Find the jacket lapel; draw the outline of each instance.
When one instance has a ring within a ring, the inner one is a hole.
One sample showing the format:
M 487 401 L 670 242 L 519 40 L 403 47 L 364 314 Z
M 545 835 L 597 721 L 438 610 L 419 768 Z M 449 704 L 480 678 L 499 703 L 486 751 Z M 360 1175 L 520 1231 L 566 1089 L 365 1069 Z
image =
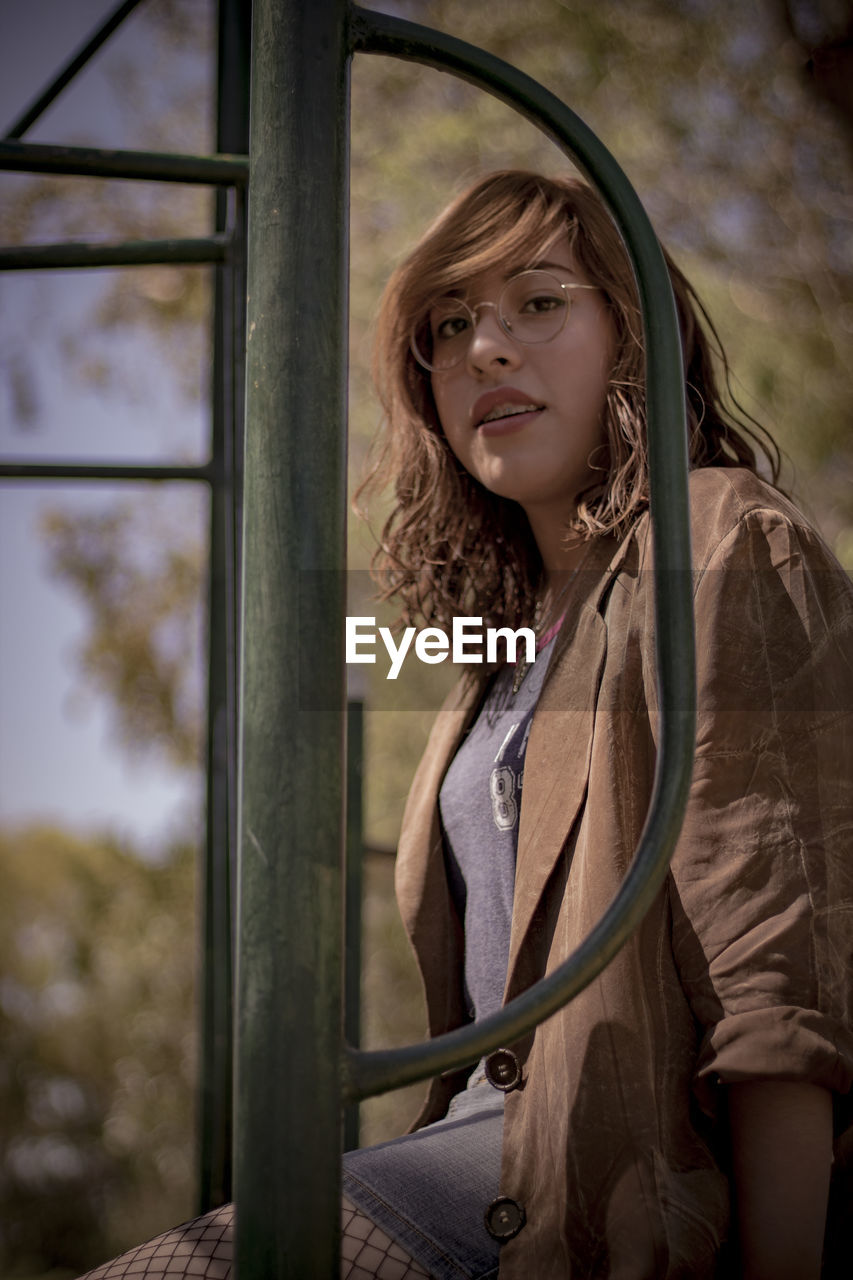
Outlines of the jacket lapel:
M 517 958 L 543 892 L 583 804 L 588 779 L 597 697 L 607 649 L 606 625 L 599 609 L 602 597 L 625 553 L 625 543 L 616 550 L 614 539 L 606 538 L 595 541 L 578 577 L 536 709 L 525 757 L 508 974 L 508 988 Z

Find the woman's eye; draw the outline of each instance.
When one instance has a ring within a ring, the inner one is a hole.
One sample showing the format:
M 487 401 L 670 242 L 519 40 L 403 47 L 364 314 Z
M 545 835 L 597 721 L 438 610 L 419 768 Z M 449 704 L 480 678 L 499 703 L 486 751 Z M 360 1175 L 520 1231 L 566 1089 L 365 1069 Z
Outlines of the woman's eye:
M 550 312 L 566 306 L 564 294 L 542 293 L 533 296 L 526 300 L 520 308 L 520 313 L 533 314 L 538 314 Z
M 457 337 L 469 327 L 470 322 L 465 315 L 452 315 L 436 322 L 434 328 L 435 340 L 448 341 Z

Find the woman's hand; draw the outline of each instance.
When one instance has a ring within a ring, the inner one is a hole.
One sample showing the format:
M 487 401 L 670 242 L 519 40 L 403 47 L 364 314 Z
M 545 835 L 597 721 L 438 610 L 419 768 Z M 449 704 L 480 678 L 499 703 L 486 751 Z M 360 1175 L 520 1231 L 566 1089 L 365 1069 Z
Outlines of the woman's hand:
M 832 1156 L 832 1095 L 825 1089 L 805 1082 L 753 1081 L 728 1086 L 728 1094 L 736 1204 L 743 1280 L 819 1280 Z

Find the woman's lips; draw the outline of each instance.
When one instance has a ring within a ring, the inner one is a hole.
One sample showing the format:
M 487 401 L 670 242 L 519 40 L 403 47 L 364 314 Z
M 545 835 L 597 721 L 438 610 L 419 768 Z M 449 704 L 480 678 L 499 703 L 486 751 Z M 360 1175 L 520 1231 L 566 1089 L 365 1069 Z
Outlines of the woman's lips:
M 543 406 L 537 403 L 529 394 L 510 386 L 494 388 L 478 397 L 471 409 L 471 426 L 487 435 L 503 434 L 520 428 L 542 410 Z
M 481 422 L 477 429 L 481 435 L 491 437 L 509 434 L 521 429 L 525 425 L 532 421 L 543 411 L 541 407 L 532 407 L 528 410 L 514 411 L 511 415 L 503 416 Z

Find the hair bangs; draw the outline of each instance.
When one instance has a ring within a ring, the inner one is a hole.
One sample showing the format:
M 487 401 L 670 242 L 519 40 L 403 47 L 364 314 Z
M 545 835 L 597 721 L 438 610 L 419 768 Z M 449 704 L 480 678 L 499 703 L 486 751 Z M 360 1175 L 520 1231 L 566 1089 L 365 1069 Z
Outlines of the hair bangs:
M 401 301 L 414 324 L 434 297 L 457 289 L 478 275 L 498 267 L 510 273 L 530 267 L 562 232 L 569 233 L 570 223 L 563 201 L 548 200 L 541 191 L 538 198 L 530 202 L 525 193 L 510 188 L 505 191 L 498 190 L 494 201 L 478 201 L 470 209 L 465 200 L 455 202 L 433 226 L 407 262 L 400 281 Z
M 397 502 L 383 529 L 374 562 L 383 598 L 398 597 L 403 619 L 448 627 L 459 614 L 482 616 L 491 625 L 528 626 L 540 587 L 541 561 L 525 515 L 516 504 L 495 496 L 465 471 L 448 446 L 435 409 L 430 374 L 416 361 L 410 343 L 435 299 L 497 268 L 509 274 L 535 266 L 563 234 L 577 269 L 606 296 L 613 325 L 616 351 L 602 422 L 605 476 L 586 491 L 566 513 L 566 537 L 587 539 L 605 534 L 623 535 L 648 505 L 644 339 L 634 270 L 613 219 L 598 193 L 577 178 L 549 178 L 522 171 L 503 171 L 489 175 L 453 201 L 387 283 L 377 321 L 373 371 L 385 414 L 384 444 L 360 492 L 392 483 Z M 665 254 L 678 308 L 685 364 L 690 465 L 758 467 L 756 448 L 765 455 L 773 481 L 778 481 L 780 456 L 771 437 L 740 407 L 731 392 L 728 366 L 717 335 L 688 281 Z M 729 401 L 720 393 L 715 365 L 721 367 Z

